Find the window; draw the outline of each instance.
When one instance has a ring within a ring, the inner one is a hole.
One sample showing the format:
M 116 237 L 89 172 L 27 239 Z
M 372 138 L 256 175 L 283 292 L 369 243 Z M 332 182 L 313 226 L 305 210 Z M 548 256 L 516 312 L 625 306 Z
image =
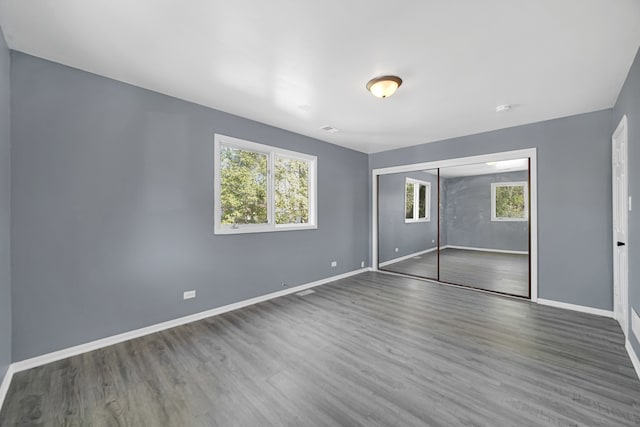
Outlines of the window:
M 317 228 L 316 221 L 316 175 L 317 157 L 264 145 L 215 134 L 215 234 L 229 234 Z
M 406 178 L 405 185 L 405 223 L 418 222 L 425 222 L 430 221 L 430 203 L 431 185 L 430 183 L 410 178 Z
M 527 182 L 505 182 L 503 183 L 491 183 L 492 210 L 492 221 L 528 221 L 528 187 Z

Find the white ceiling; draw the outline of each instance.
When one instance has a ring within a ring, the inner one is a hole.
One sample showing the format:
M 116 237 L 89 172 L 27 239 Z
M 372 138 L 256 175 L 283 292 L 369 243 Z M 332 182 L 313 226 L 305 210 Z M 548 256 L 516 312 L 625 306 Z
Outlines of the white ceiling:
M 391 2 L 379 0 L 195 0 L 187 1 L 165 0 L 0 0 L 0 21 L 10 48 L 94 73 L 365 152 L 385 150 L 613 107 L 640 42 L 640 1 L 636 0 L 412 0 Z M 394 97 L 383 100 L 375 98 L 364 89 L 370 77 L 395 73 L 405 81 Z M 514 104 L 513 110 L 497 114 L 494 108 L 500 104 Z M 318 129 L 326 124 L 341 130 L 333 135 Z

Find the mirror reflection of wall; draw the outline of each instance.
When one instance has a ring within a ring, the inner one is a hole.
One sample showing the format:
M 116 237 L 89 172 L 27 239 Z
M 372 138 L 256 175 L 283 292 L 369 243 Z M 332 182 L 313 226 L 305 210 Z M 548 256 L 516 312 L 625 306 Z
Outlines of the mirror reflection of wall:
M 441 215 L 440 281 L 474 287 L 519 296 L 529 297 L 529 255 L 528 190 L 528 159 L 461 166 L 440 169 Z
M 438 206 L 438 181 L 437 170 L 431 171 L 420 171 L 383 175 L 379 176 L 378 198 L 379 240 L 379 269 L 437 279 Z

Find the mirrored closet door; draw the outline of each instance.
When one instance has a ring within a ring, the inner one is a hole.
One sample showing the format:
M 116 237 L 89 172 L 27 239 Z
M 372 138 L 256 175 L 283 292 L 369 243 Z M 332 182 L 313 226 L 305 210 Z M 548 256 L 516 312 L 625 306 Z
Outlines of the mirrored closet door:
M 528 200 L 529 162 L 527 158 L 497 162 L 466 165 L 440 169 L 440 197 L 442 201 L 439 281 L 462 285 L 516 296 L 529 297 L 529 205 Z
M 382 175 L 378 176 L 378 243 L 379 269 L 499 293 L 530 298 L 530 284 L 529 167 L 529 158 L 493 162 L 472 164 L 428 170 Z
M 378 187 L 378 214 L 379 226 L 378 241 L 379 269 L 438 280 L 438 170 L 428 170 L 384 175 L 379 176 Z

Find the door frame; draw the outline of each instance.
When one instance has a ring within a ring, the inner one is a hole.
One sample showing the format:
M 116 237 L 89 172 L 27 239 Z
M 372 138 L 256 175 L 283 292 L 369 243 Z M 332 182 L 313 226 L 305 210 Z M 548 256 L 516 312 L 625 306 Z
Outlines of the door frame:
M 529 203 L 530 215 L 529 219 L 530 233 L 530 277 L 531 285 L 530 300 L 536 303 L 538 299 L 538 269 L 537 194 L 537 148 L 529 148 L 519 150 L 491 153 L 466 157 L 446 159 L 435 161 L 372 169 L 372 200 L 371 209 L 372 261 L 371 265 L 374 271 L 379 271 L 378 260 L 378 176 L 389 174 L 466 165 L 472 163 L 482 163 L 520 159 L 526 157 L 530 158 Z
M 628 272 L 629 267 L 628 248 L 629 241 L 628 222 L 629 193 L 628 186 L 629 182 L 628 151 L 628 133 L 627 116 L 624 115 L 612 135 L 612 204 L 613 218 L 615 218 L 615 212 L 616 206 L 615 202 L 616 182 L 615 172 L 613 168 L 616 141 L 620 139 L 624 140 L 624 148 L 626 152 L 624 156 L 624 170 L 626 177 L 623 187 L 623 197 L 622 208 L 625 212 L 625 216 L 626 222 L 623 226 L 626 230 L 627 265 L 623 274 L 626 275 L 626 280 L 616 280 L 616 247 L 617 239 L 613 229 L 612 238 L 613 245 L 612 249 L 613 269 L 613 318 L 618 321 L 620 325 L 625 337 L 628 337 L 630 311 L 629 307 L 628 290 L 629 283 Z M 617 287 L 619 288 L 622 307 L 618 307 L 615 295 Z

